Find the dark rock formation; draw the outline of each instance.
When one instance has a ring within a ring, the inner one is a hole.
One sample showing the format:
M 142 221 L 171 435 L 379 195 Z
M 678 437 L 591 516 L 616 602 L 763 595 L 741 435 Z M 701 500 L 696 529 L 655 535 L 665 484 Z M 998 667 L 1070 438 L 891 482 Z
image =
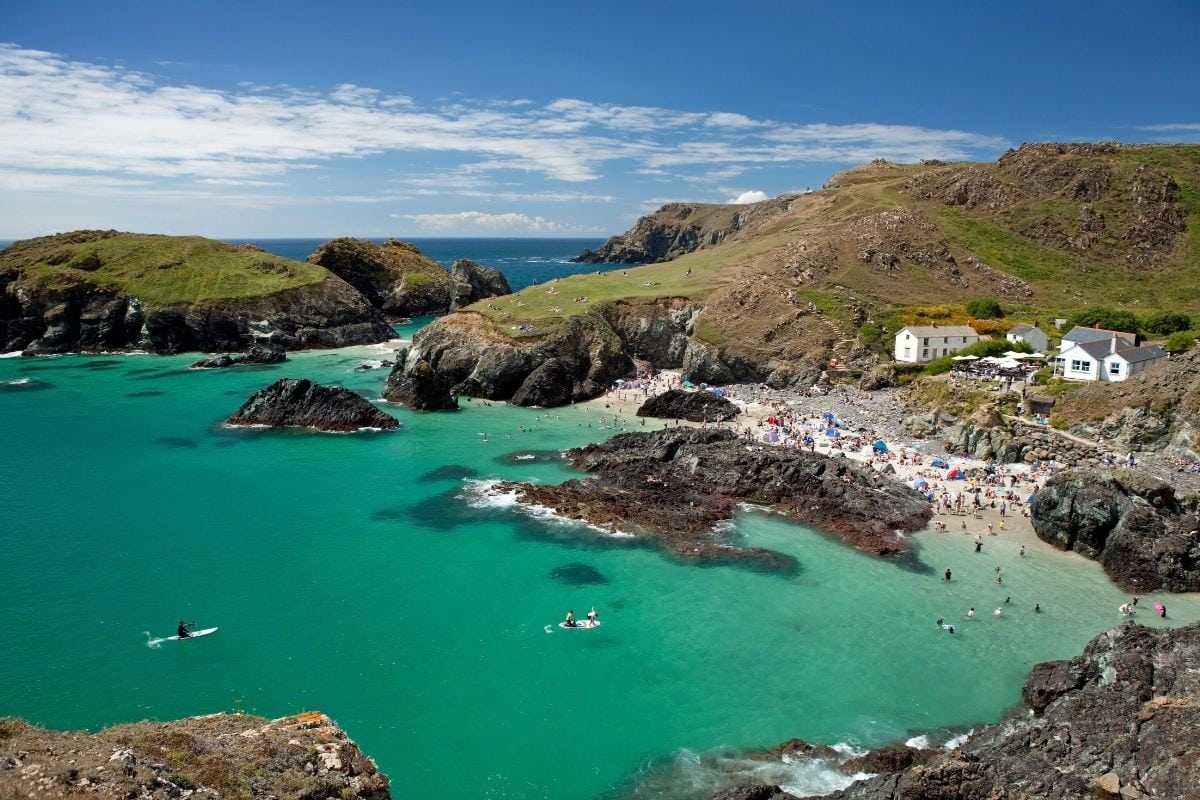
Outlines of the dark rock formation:
M 555 486 L 501 483 L 502 490 L 516 490 L 521 501 L 555 509 L 558 514 L 617 529 L 659 543 L 680 558 L 713 562 L 742 562 L 782 571 L 795 569 L 792 559 L 763 549 L 740 549 L 714 535 L 715 524 L 733 517 L 740 503 L 758 504 L 802 523 L 813 525 L 871 554 L 909 554 L 912 544 L 902 533 L 922 528 L 931 516 L 929 505 L 915 490 L 847 460 L 775 447 L 749 447 L 731 431 L 720 429 L 669 429 L 654 432 L 621 434 L 604 443 L 568 451 L 569 462 L 593 476 Z
M 271 345 L 253 344 L 243 353 L 222 354 L 201 360 L 193 364 L 193 368 L 203 369 L 224 368 L 237 365 L 260 365 L 280 363 L 286 359 L 286 350 L 280 345 Z
M 454 262 L 450 275 L 450 301 L 449 310 L 453 311 L 484 299 L 511 294 L 512 290 L 503 273 L 496 269 L 480 265 L 467 259 L 459 259 Z
M 1200 515 L 1179 503 L 1170 485 L 1133 470 L 1075 470 L 1053 476 L 1037 494 L 1029 511 L 1038 537 L 1060 548 L 1072 550 L 1100 562 L 1113 581 L 1129 591 L 1165 590 L 1177 592 L 1200 591 Z
M 665 205 L 653 214 L 641 217 L 630 231 L 610 238 L 598 249 L 585 251 L 573 260 L 578 263 L 649 263 L 667 261 L 701 248 L 716 245 L 754 221 L 772 219 L 787 211 L 795 195 L 790 195 L 758 203 L 742 205 L 723 204 L 672 203 Z
M 449 309 L 451 300 L 450 275 L 441 265 L 422 255 L 414 245 L 391 238 L 379 245 L 362 239 L 339 238 L 322 243 L 308 259 L 310 263 L 319 264 L 348 282 L 364 295 L 371 304 L 390 317 L 396 318 L 425 314 L 443 313 Z
M 1095 638 L 1078 658 L 1034 666 L 1022 694 L 1031 713 L 978 731 L 956 750 L 940 752 L 901 770 L 878 775 L 827 796 L 822 800 L 891 800 L 931 798 L 950 800 L 987 800 L 1029 798 L 1060 800 L 1088 797 L 1134 800 L 1195 797 L 1200 781 L 1200 750 L 1195 733 L 1200 727 L 1200 623 L 1177 629 L 1151 629 L 1129 623 Z
M 14 719 L 0 719 L 0 798 L 84 796 L 105 800 L 124 800 L 128 798 L 235 797 L 343 798 L 347 800 L 388 800 L 391 796 L 388 778 L 333 721 L 319 711 L 273 720 L 237 714 L 217 714 L 163 723 L 145 722 L 108 728 L 97 733 L 48 731 Z
M 390 430 L 399 428 L 399 422 L 351 390 L 340 387 L 327 387 L 302 379 L 280 379 L 265 389 L 254 393 L 225 424 L 237 426 L 302 427 L 327 432 L 351 432 L 367 428 Z
M 405 363 L 408 353 L 406 349 L 397 352 L 396 364 L 389 376 L 382 397 L 390 402 L 400 403 L 415 410 L 454 410 L 458 408 L 458 401 L 440 375 L 423 359 L 418 360 L 406 370 Z
M 714 422 L 732 419 L 740 413 L 739 407 L 729 400 L 707 391 L 688 391 L 673 389 L 647 399 L 637 410 L 637 416 L 670 419 L 683 419 L 694 422 Z
M 752 785 L 742 784 L 725 790 L 714 796 L 711 800 L 798 800 L 795 796 L 783 790 L 778 785 L 756 784 Z
M 854 775 L 860 773 L 887 773 L 900 771 L 916 764 L 924 764 L 937 754 L 936 750 L 911 747 L 907 745 L 897 743 L 875 749 L 862 756 L 850 758 L 840 764 L 839 769 L 847 775 Z

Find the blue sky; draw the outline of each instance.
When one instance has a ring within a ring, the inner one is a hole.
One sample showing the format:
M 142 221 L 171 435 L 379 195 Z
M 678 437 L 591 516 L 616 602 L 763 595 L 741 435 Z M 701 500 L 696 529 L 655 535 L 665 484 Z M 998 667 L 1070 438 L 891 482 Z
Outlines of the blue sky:
M 743 202 L 821 185 L 832 173 L 872 158 L 990 160 L 1020 142 L 1049 140 L 1200 141 L 1200 2 L 914 2 L 910 3 L 692 2 L 353 3 L 73 2 L 6 0 L 0 8 L 0 185 L 0 237 L 22 237 L 86 227 L 217 236 L 600 236 L 626 230 L 637 217 L 668 201 Z

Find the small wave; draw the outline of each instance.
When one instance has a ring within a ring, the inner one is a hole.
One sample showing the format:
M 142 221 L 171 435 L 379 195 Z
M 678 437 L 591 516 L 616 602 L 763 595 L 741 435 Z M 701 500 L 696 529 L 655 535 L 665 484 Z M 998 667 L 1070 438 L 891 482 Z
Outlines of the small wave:
M 33 380 L 27 377 L 23 377 L 21 378 L 13 379 L 8 381 L 0 382 L 10 386 L 18 386 L 30 384 Z
M 142 631 L 147 638 L 146 646 L 153 649 L 158 649 L 163 641 L 167 641 L 167 637 L 152 637 L 149 631 Z
M 957 749 L 963 745 L 974 732 L 974 728 L 965 733 L 952 738 L 945 743 L 944 749 L 951 750 Z
M 12 352 L 0 353 L 0 359 L 21 357 L 23 355 L 23 351 L 10 351 Z
M 464 497 L 468 506 L 475 508 L 489 508 L 515 510 L 523 513 L 534 519 L 545 522 L 586 528 L 605 536 L 615 538 L 635 538 L 633 534 L 617 529 L 563 516 L 553 509 L 539 504 L 523 503 L 519 501 L 517 489 L 503 490 L 498 488 L 501 479 L 489 479 L 483 480 L 467 479 L 463 481 Z
M 521 454 L 513 457 L 515 461 L 520 461 L 533 460 L 537 458 L 537 456 L 533 454 Z
M 930 748 L 931 744 L 929 737 L 926 735 L 918 735 L 905 741 L 905 745 L 912 748 L 921 749 L 926 749 Z

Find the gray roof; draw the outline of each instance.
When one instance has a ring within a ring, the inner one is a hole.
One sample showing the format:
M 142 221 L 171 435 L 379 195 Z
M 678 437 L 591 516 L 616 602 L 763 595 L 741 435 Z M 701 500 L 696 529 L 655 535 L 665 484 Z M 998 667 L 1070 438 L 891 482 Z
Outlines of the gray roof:
M 1136 335 L 1132 333 L 1080 326 L 1076 326 L 1063 336 L 1063 340 L 1078 343 L 1101 341 L 1107 342 L 1114 336 L 1125 339 L 1131 343 L 1136 340 Z
M 1007 332 L 1011 334 L 1020 334 L 1028 332 L 1035 329 L 1035 326 L 1028 323 L 1019 323 L 1014 325 L 1012 329 Z
M 966 336 L 973 336 L 978 337 L 979 335 L 974 329 L 969 326 L 906 326 L 903 330 L 907 330 L 915 336 L 920 337 Z
M 1110 340 L 1106 338 L 1103 340 L 1077 343 L 1077 346 L 1090 356 L 1097 360 L 1101 360 L 1111 352 Z M 1069 351 L 1063 351 L 1064 355 Z
M 1166 352 L 1160 347 L 1156 345 L 1149 345 L 1147 346 L 1118 350 L 1116 354 L 1122 357 L 1123 359 L 1132 364 L 1167 357 Z

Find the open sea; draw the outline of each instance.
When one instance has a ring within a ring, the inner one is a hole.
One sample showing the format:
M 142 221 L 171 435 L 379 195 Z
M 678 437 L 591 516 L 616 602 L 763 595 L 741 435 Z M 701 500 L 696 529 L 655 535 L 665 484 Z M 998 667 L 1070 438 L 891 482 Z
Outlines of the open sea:
M 552 518 L 525 514 L 485 489 L 496 478 L 551 482 L 572 476 L 554 453 L 611 435 L 626 423 L 593 406 L 544 411 L 467 401 L 457 414 L 423 414 L 385 405 L 403 424 L 395 433 L 345 435 L 224 429 L 220 424 L 250 393 L 281 377 L 306 377 L 378 397 L 388 370 L 354 371 L 366 359 L 390 356 L 386 347 L 295 353 L 283 365 L 191 372 L 196 356 L 86 355 L 0 361 L 0 712 L 60 729 L 239 710 L 274 717 L 317 708 L 336 719 L 391 778 L 395 797 L 534 798 L 708 798 L 732 772 L 813 794 L 847 781 L 819 763 L 759 767 L 742 755 L 792 737 L 860 749 L 921 735 L 936 743 L 1013 711 L 1027 670 L 1038 661 L 1074 656 L 1091 637 L 1120 621 L 1116 608 L 1127 599 L 1093 563 L 1035 543 L 1023 559 L 1003 536 L 988 540 L 982 556 L 962 533 L 918 534 L 925 571 L 866 556 L 810 530 L 749 510 L 736 523 L 737 537 L 796 555 L 802 570 L 794 576 L 680 564 L 659 553 Z M 515 286 L 580 270 L 564 261 L 581 247 L 563 240 L 465 240 L 460 250 L 417 243 L 440 262 L 466 257 L 504 269 Z M 1169 620 L 1139 615 L 1143 623 L 1176 625 L 1200 619 L 1200 603 L 1189 597 L 1165 597 Z M 196 641 L 160 642 L 182 617 L 219 632 Z M 556 628 L 568 608 L 581 615 L 594 605 L 604 624 L 593 631 Z M 291 251 L 262 240 L 264 248 L 303 258 L 314 240 Z M 953 637 L 934 626 L 939 615 L 959 625 Z M 992 581 L 996 565 L 1004 567 L 1003 588 Z M 426 319 L 397 330 L 408 338 Z M 1000 620 L 989 612 L 1011 596 Z

